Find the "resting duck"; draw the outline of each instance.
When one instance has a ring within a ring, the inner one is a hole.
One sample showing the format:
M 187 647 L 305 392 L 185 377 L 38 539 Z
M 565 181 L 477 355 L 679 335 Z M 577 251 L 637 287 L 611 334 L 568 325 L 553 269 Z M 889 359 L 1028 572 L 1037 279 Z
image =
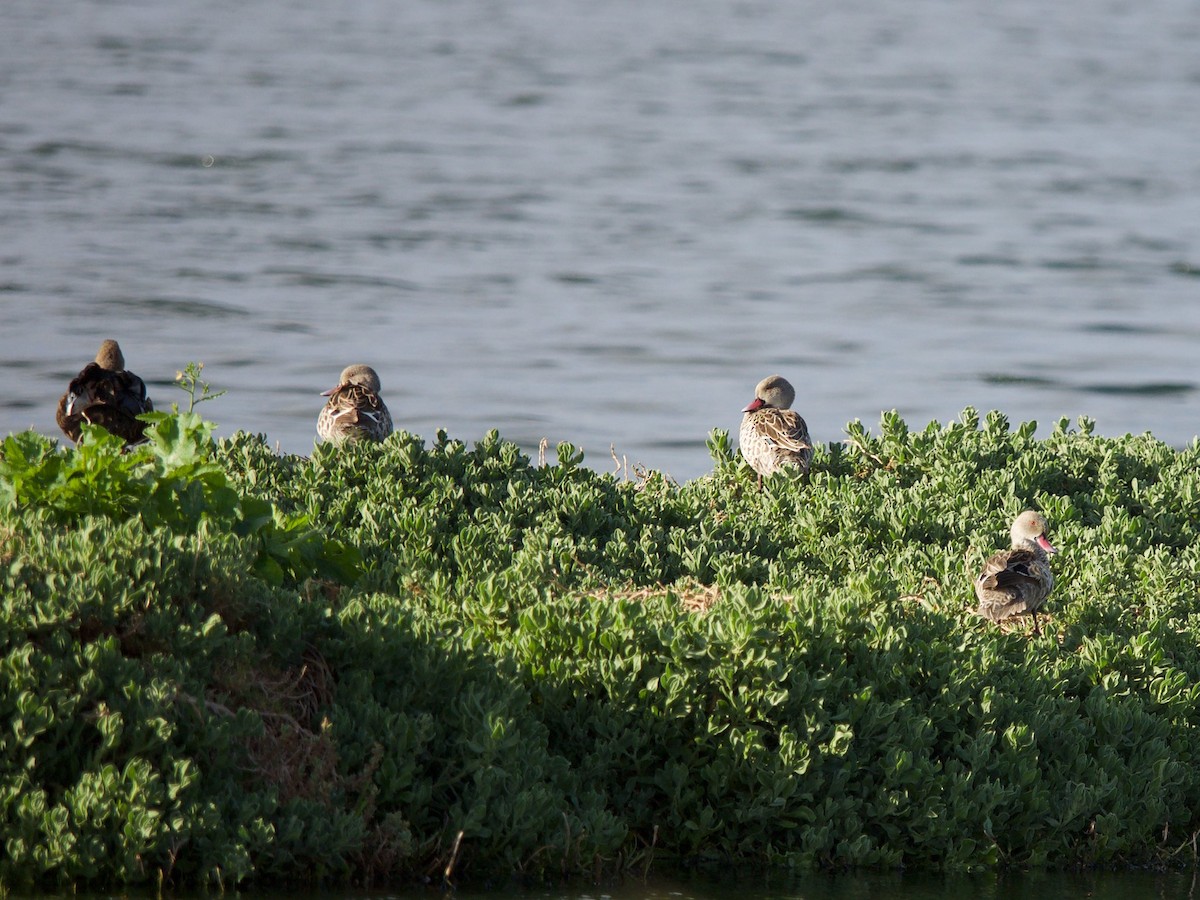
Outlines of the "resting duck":
M 1043 515 L 1034 511 L 1025 511 L 1016 517 L 1011 529 L 1011 550 L 995 553 L 985 564 L 975 583 L 975 592 L 980 601 L 979 614 L 993 622 L 998 622 L 1010 616 L 1032 613 L 1034 622 L 1034 634 L 1040 634 L 1037 619 L 1037 610 L 1041 607 L 1052 590 L 1054 579 L 1047 555 L 1057 553 L 1046 537 L 1047 521 Z
M 94 361 L 88 364 L 70 383 L 57 408 L 56 421 L 66 436 L 76 443 L 80 440 L 82 422 L 99 425 L 131 445 L 143 441 L 146 424 L 137 419 L 137 415 L 154 411 L 143 380 L 133 373 L 125 370 L 124 356 L 116 340 L 109 339 L 102 342 Z
M 795 390 L 787 380 L 776 374 L 762 380 L 756 387 L 754 400 L 744 408 L 739 435 L 741 454 L 758 475 L 760 488 L 764 476 L 769 476 L 784 467 L 796 467 L 806 474 L 809 470 L 813 449 L 804 419 L 790 408 L 795 398 Z
M 346 367 L 342 372 L 337 386 L 323 393 L 329 400 L 318 417 L 317 426 L 318 435 L 322 440 L 336 443 L 351 442 L 365 439 L 381 441 L 392 432 L 392 422 L 389 411 L 380 396 L 380 379 L 371 367 L 359 364 Z

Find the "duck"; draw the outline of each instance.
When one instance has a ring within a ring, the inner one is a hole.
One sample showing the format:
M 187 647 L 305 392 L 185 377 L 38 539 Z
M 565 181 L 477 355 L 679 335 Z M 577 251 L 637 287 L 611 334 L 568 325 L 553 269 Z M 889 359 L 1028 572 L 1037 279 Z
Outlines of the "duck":
M 56 413 L 57 425 L 74 444 L 80 442 L 83 423 L 98 425 L 132 445 L 143 441 L 146 424 L 136 417 L 154 410 L 144 380 L 126 369 L 124 357 L 117 340 L 107 339 L 102 342 L 93 362 L 88 363 L 69 384 L 67 392 L 60 399 Z
M 757 475 L 760 489 L 764 478 L 790 466 L 807 475 L 813 454 L 813 449 L 805 420 L 791 408 L 795 398 L 795 389 L 785 378 L 777 374 L 766 377 L 756 385 L 754 398 L 744 409 L 739 435 L 740 452 Z
M 321 394 L 329 398 L 319 415 L 317 423 L 317 433 L 322 440 L 338 444 L 362 440 L 383 441 L 392 431 L 392 420 L 388 409 L 380 396 L 381 384 L 377 373 L 368 365 L 356 364 L 348 366 L 341 372 L 337 386 Z
M 1049 563 L 1049 556 L 1058 552 L 1047 538 L 1048 524 L 1044 514 L 1028 509 L 1016 517 L 1011 528 L 1011 549 L 996 553 L 988 559 L 975 582 L 975 592 L 979 600 L 979 615 L 996 623 L 1011 616 L 1033 614 L 1034 635 L 1040 635 L 1036 612 L 1045 602 L 1054 585 L 1054 576 Z

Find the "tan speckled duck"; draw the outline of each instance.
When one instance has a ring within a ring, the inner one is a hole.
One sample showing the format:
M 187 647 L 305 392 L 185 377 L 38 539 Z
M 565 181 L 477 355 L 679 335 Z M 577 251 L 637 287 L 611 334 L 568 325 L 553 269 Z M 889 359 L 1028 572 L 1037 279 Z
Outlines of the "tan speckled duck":
M 753 470 L 758 473 L 760 487 L 763 478 L 787 467 L 794 467 L 807 474 L 813 453 L 813 449 L 804 419 L 790 408 L 795 398 L 795 390 L 787 380 L 777 374 L 762 380 L 756 387 L 754 400 L 744 408 L 739 437 L 741 453 Z
M 1044 603 L 1054 586 L 1054 578 L 1047 555 L 1057 552 L 1046 537 L 1047 521 L 1043 515 L 1027 509 L 1015 518 L 1011 530 L 1011 550 L 996 553 L 988 559 L 975 582 L 975 592 L 980 602 L 979 614 L 993 622 L 998 622 L 1010 616 L 1032 613 L 1035 634 L 1040 634 L 1036 612 Z
M 369 366 L 359 364 L 346 367 L 341 373 L 338 386 L 321 394 L 330 398 L 318 417 L 317 426 L 318 436 L 325 441 L 340 443 L 367 440 L 381 441 L 392 432 L 392 422 L 390 414 L 379 394 L 381 386 L 377 373 Z
M 81 427 L 84 422 L 100 426 L 132 445 L 144 440 L 145 423 L 135 418 L 140 414 L 154 411 L 143 380 L 125 369 L 124 357 L 117 341 L 109 339 L 102 342 L 94 361 L 88 364 L 70 383 L 57 408 L 56 421 L 68 438 L 77 443 L 81 436 Z

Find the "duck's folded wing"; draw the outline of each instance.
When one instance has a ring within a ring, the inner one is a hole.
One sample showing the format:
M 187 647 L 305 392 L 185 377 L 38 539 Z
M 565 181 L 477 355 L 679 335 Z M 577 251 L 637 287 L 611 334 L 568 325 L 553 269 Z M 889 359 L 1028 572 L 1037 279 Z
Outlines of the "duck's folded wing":
M 761 435 L 772 444 L 782 450 L 793 453 L 813 450 L 806 425 L 802 417 L 790 410 L 769 409 L 762 411 L 756 424 Z
M 318 431 L 324 436 L 369 436 L 381 439 L 391 432 L 392 426 L 390 414 L 380 397 L 368 388 L 355 384 L 345 384 L 333 392 L 318 421 Z
M 386 412 L 386 408 L 378 395 L 369 389 L 360 385 L 352 384 L 347 386 L 339 398 L 339 406 L 346 410 L 353 409 L 357 416 L 365 417 L 374 422 L 381 422 Z
M 1032 552 L 1024 550 L 1013 550 L 995 554 L 986 562 L 978 580 L 983 587 L 997 590 L 1017 589 L 1026 584 L 1037 583 L 1038 579 L 1034 569 L 1036 557 Z
M 997 554 L 988 560 L 977 581 L 977 592 L 983 605 L 988 608 L 990 617 L 997 619 L 1010 615 L 1025 612 L 1040 605 L 1048 593 L 1050 583 L 1041 570 L 1042 566 L 1036 554 L 1023 550 L 1013 550 Z

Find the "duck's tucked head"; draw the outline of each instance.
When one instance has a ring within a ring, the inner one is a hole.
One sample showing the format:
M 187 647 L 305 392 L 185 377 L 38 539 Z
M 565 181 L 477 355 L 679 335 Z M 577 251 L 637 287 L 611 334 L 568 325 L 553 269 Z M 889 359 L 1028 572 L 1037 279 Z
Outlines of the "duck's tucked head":
M 374 369 L 369 366 L 361 364 L 349 365 L 340 373 L 338 386 L 322 393 L 323 396 L 330 396 L 343 386 L 349 384 L 359 385 L 378 395 L 381 389 L 380 380 Z
M 763 379 L 756 387 L 754 400 L 744 408 L 742 412 L 751 412 L 764 408 L 771 408 L 784 410 L 790 409 L 795 399 L 795 391 L 791 384 L 781 376 L 776 374 Z
M 1027 510 L 1018 515 L 1012 526 L 1011 532 L 1012 546 L 1017 549 L 1028 543 L 1034 544 L 1047 553 L 1052 554 L 1057 552 L 1056 548 L 1052 546 L 1046 537 L 1048 526 L 1046 518 L 1041 514 L 1035 511 Z
M 124 357 L 117 341 L 112 339 L 107 339 L 102 342 L 94 361 L 104 370 L 117 372 L 125 370 Z

